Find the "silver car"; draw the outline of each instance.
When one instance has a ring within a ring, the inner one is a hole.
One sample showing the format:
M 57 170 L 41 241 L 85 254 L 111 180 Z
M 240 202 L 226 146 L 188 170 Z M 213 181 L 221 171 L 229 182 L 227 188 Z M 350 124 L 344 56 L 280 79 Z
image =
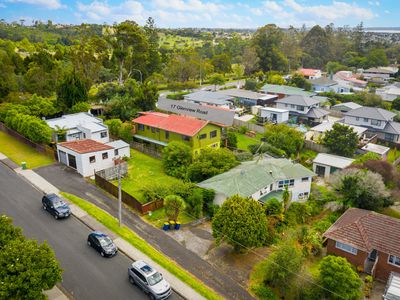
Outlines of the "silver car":
M 158 272 L 143 261 L 140 260 L 133 263 L 128 269 L 129 281 L 133 284 L 135 284 L 141 288 L 145 293 L 149 295 L 150 299 L 159 300 L 163 300 L 168 298 L 172 293 L 170 285 L 163 277 L 161 273 Z

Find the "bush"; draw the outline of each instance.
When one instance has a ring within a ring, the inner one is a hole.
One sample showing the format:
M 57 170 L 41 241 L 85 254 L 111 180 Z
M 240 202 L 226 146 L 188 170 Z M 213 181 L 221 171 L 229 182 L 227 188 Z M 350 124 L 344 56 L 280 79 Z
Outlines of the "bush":
M 252 292 L 256 295 L 258 299 L 263 300 L 277 300 L 279 299 L 273 291 L 272 289 L 264 285 L 259 284 L 251 287 Z
M 163 150 L 162 155 L 162 159 L 165 172 L 169 175 L 174 177 L 181 178 L 186 178 L 187 172 L 187 167 L 191 164 L 192 160 L 192 149 L 184 143 L 173 141 L 168 144 Z
M 272 124 L 268 124 L 266 128 L 265 138 L 267 143 L 277 148 L 284 150 L 289 157 L 293 154 L 297 154 L 303 147 L 304 143 L 304 137 L 302 133 L 293 128 L 292 128 L 285 124 L 280 124 L 276 125 Z
M 368 152 L 364 154 L 357 157 L 355 161 L 354 160 L 353 165 L 356 165 L 363 164 L 368 161 L 373 160 L 381 160 L 381 159 L 380 155 L 373 152 Z
M 237 146 L 237 137 L 235 133 L 230 131 L 227 134 L 227 146 L 230 148 L 235 148 L 236 150 Z
M 131 122 L 123 122 L 118 130 L 118 137 L 128 143 L 132 141 L 132 136 L 133 126 Z
M 238 132 L 242 134 L 246 134 L 248 132 L 248 128 L 245 126 L 241 126 L 238 128 Z
M 185 204 L 183 200 L 180 196 L 174 195 L 168 195 L 164 200 L 164 207 L 165 213 L 169 220 L 173 220 L 176 222 L 178 219 L 180 212 L 185 208 Z
M 192 195 L 191 195 L 187 198 L 186 199 L 186 209 L 188 213 L 196 218 L 200 218 L 202 216 L 203 204 L 203 192 L 200 188 L 195 188 L 193 191 Z
M 120 126 L 121 128 L 122 122 L 121 120 L 116 118 L 117 119 L 110 119 L 105 121 L 104 124 L 108 126 L 110 134 L 115 137 L 118 137 L 119 131 Z
M 247 79 L 245 82 L 244 89 L 254 91 L 258 90 L 257 89 L 257 81 L 253 79 Z
M 260 154 L 262 153 L 266 153 L 274 157 L 284 157 L 286 156 L 286 152 L 283 150 L 271 145 L 267 143 L 262 143 L 264 144 L 253 144 L 248 146 L 249 149 L 252 154 L 256 154 L 256 153 Z
M 180 91 L 182 92 L 178 92 L 170 94 L 167 95 L 166 98 L 174 100 L 182 100 L 184 99 L 184 95 L 191 93 L 188 91 Z
M 87 112 L 91 109 L 91 105 L 89 103 L 85 102 L 78 102 L 71 107 L 70 112 L 71 113 Z

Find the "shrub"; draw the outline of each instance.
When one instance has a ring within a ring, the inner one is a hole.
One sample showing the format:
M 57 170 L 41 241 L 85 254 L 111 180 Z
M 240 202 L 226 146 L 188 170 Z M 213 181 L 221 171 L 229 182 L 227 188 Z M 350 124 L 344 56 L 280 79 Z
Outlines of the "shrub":
M 292 128 L 285 124 L 273 125 L 275 124 L 270 124 L 266 126 L 265 139 L 267 143 L 277 148 L 284 150 L 288 156 L 293 154 L 297 154 L 302 148 L 304 143 L 304 137 L 302 133 L 293 128 Z
M 116 118 L 117 119 L 110 119 L 105 121 L 104 124 L 108 126 L 110 134 L 115 137 L 118 137 L 119 130 L 120 126 L 121 128 L 122 122 L 121 120 Z
M 89 103 L 85 102 L 78 102 L 71 107 L 70 112 L 71 113 L 87 112 L 91 109 L 91 105 Z
M 277 300 L 279 299 L 273 291 L 272 289 L 264 285 L 260 284 L 257 285 L 253 286 L 252 285 L 251 289 L 254 294 L 261 300 Z
M 133 127 L 132 123 L 128 122 L 123 122 L 125 123 L 122 123 L 118 130 L 118 137 L 125 141 L 129 143 L 131 140 L 132 142 L 132 135 Z
M 202 216 L 203 204 L 203 192 L 200 188 L 195 188 L 193 191 L 192 195 L 191 195 L 187 198 L 186 199 L 186 209 L 189 214 L 197 218 L 198 218 Z
M 248 128 L 245 126 L 241 126 L 238 128 L 238 132 L 242 134 L 246 134 L 248 132 Z
M 192 161 L 192 151 L 190 147 L 183 143 L 175 141 L 168 144 L 163 150 L 162 155 L 162 159 L 165 172 L 169 175 L 174 177 L 181 178 L 186 178 L 187 168 L 191 163 Z
M 183 200 L 180 196 L 174 195 L 168 195 L 164 200 L 164 208 L 166 216 L 171 220 L 173 220 L 176 222 L 178 218 L 181 211 L 185 208 L 185 204 Z
M 227 134 L 227 146 L 230 148 L 237 148 L 237 137 L 235 133 L 230 131 Z

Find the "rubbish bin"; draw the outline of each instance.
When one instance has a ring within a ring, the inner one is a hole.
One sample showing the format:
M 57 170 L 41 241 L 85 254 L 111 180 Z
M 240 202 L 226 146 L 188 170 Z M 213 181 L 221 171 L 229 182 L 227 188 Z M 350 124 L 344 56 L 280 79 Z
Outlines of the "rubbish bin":
M 175 228 L 175 221 L 171 220 L 169 222 L 170 226 L 169 229 L 171 229 L 171 230 Z
M 25 170 L 27 169 L 26 162 L 21 162 L 22 169 Z
M 179 230 L 181 225 L 181 224 L 178 220 L 175 225 L 175 230 Z
M 169 230 L 170 226 L 171 225 L 167 222 L 165 222 L 162 229 L 165 231 Z

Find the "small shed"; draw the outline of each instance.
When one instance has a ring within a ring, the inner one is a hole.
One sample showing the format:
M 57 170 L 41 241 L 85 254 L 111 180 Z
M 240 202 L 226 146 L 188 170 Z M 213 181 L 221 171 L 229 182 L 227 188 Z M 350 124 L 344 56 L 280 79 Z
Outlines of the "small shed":
M 313 170 L 319 177 L 329 178 L 330 175 L 339 170 L 341 170 L 349 166 L 353 163 L 354 159 L 349 158 L 330 154 L 323 153 L 319 153 L 313 161 Z
M 289 119 L 289 110 L 270 107 L 261 107 L 258 112 L 258 116 L 262 123 L 268 122 L 277 123 L 277 124 L 287 122 Z
M 384 159 L 386 159 L 388 154 L 390 150 L 390 148 L 385 146 L 379 145 L 377 144 L 369 143 L 362 147 L 362 149 L 363 151 L 368 152 L 372 152 L 377 154 L 383 158 Z

